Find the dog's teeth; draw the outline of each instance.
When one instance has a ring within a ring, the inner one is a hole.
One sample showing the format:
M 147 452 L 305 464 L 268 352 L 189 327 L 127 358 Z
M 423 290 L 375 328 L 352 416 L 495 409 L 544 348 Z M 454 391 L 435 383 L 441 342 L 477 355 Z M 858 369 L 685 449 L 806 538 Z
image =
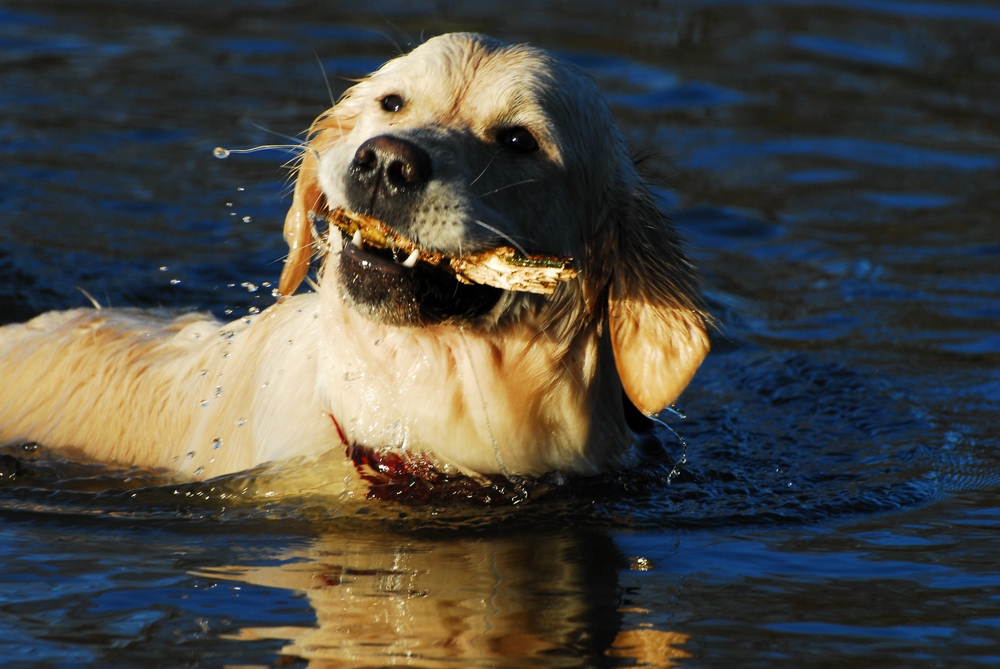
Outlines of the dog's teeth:
M 356 230 L 352 238 L 351 243 L 359 249 L 363 249 L 362 236 L 360 230 Z
M 403 266 L 409 268 L 413 268 L 416 264 L 419 257 L 419 251 L 415 248 L 402 263 Z

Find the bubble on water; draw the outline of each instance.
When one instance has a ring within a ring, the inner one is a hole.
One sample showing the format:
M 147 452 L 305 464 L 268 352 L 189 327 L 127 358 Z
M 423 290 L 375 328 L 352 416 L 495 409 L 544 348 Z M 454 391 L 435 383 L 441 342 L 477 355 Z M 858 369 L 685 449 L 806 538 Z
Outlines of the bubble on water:
M 222 147 L 216 147 L 213 151 L 214 156 L 219 159 L 224 159 L 228 158 L 231 154 L 230 150 L 226 149 Z
M 629 567 L 631 571 L 636 571 L 645 572 L 653 570 L 655 566 L 654 562 L 648 558 L 641 556 L 634 556 L 629 559 L 630 564 Z

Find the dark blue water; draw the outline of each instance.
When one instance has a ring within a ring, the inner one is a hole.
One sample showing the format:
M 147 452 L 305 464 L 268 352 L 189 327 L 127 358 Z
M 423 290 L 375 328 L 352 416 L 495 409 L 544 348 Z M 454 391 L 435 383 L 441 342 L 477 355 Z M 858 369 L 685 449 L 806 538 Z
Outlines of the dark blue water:
M 356 666 L 609 667 L 989 666 L 1000 663 L 1000 73 L 1000 4 L 984 2 L 398 2 L 188 2 L 7 0 L 0 10 L 0 323 L 88 303 L 82 288 L 106 305 L 205 309 L 227 318 L 267 304 L 280 267 L 289 156 L 271 151 L 217 161 L 211 149 L 286 142 L 330 104 L 319 58 L 335 93 L 425 35 L 465 29 L 537 44 L 581 65 L 597 80 L 702 271 L 710 304 L 721 325 L 712 353 L 668 421 L 685 442 L 665 433 L 668 456 L 628 472 L 524 490 L 494 490 L 491 503 L 459 496 L 418 504 L 333 503 L 269 498 L 267 478 L 247 475 L 209 484 L 178 486 L 61 462 L 44 451 L 7 450 L 0 471 L 0 654 L 6 667 L 352 667 Z

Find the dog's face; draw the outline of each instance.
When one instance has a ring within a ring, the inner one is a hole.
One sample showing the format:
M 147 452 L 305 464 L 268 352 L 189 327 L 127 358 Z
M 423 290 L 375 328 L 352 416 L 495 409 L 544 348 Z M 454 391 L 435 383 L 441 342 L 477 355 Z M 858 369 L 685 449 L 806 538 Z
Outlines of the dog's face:
M 449 36 L 429 41 L 406 56 L 392 61 L 353 88 L 320 124 L 322 131 L 313 144 L 319 146 L 317 210 L 338 206 L 377 218 L 427 249 L 453 258 L 507 244 L 523 251 L 583 259 L 596 219 L 594 185 L 607 182 L 608 156 L 618 138 L 597 90 L 584 76 L 534 49 L 506 46 L 483 38 Z M 452 276 L 423 263 L 411 268 L 403 265 L 406 257 L 345 244 L 338 263 L 345 299 L 370 317 L 394 325 L 421 325 L 448 320 L 473 321 L 488 314 L 491 321 L 519 300 L 531 299 L 489 287 L 462 285 Z
M 690 271 L 669 228 L 634 169 L 623 142 L 595 85 L 580 72 L 528 46 L 507 46 L 482 36 L 461 34 L 441 36 L 392 61 L 348 91 L 342 100 L 313 125 L 309 152 L 303 157 L 285 233 L 290 249 L 279 292 L 290 295 L 306 273 L 314 242 L 310 215 L 338 207 L 377 218 L 427 251 L 458 257 L 504 245 L 529 253 L 574 258 L 581 278 L 559 286 L 553 296 L 514 293 L 487 286 L 466 285 L 428 263 L 359 245 L 332 229 L 324 272 L 336 271 L 341 297 L 350 309 L 382 326 L 417 327 L 440 324 L 495 330 L 525 317 L 567 339 L 589 323 L 608 322 L 591 330 L 610 333 L 620 378 L 632 401 L 647 413 L 661 409 L 682 390 L 707 350 L 704 320 Z

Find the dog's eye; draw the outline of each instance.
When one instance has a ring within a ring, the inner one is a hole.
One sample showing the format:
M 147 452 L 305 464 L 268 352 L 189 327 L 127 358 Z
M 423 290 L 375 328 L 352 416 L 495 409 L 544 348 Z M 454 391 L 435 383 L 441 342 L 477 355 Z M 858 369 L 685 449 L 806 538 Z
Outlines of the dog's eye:
M 404 106 L 404 100 L 399 94 L 389 94 L 381 99 L 380 103 L 383 110 L 390 113 L 396 113 L 402 110 Z
M 499 133 L 498 140 L 501 145 L 518 153 L 530 153 L 538 150 L 538 142 L 529 130 L 521 126 L 515 126 Z

